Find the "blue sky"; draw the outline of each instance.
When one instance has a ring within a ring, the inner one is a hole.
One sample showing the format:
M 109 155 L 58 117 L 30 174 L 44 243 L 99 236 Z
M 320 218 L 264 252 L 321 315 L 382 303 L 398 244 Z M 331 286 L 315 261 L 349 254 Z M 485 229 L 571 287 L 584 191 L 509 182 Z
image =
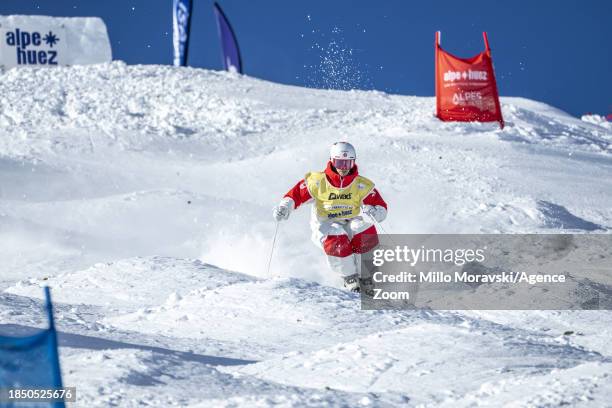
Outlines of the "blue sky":
M 434 94 L 434 75 L 433 44 L 435 30 L 442 30 L 442 47 L 455 55 L 467 57 L 483 50 L 482 31 L 488 31 L 501 96 L 521 96 L 546 102 L 575 115 L 591 112 L 605 114 L 612 113 L 612 0 L 558 0 L 466 1 L 336 0 L 289 1 L 285 0 L 219 0 L 235 29 L 241 48 L 245 72 L 249 75 L 282 83 L 318 87 L 376 89 L 392 93 L 427 96 Z M 172 60 L 171 0 L 0 0 L 0 14 L 39 14 L 63 16 L 101 16 L 107 24 L 115 58 L 131 64 L 170 64 Z M 194 0 L 189 65 L 221 70 L 221 61 L 211 0 Z

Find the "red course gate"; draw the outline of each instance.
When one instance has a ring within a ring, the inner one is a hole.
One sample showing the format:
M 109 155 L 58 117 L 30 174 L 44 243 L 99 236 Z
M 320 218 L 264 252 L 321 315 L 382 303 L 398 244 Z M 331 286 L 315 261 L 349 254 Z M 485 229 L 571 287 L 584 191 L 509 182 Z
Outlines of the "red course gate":
M 485 51 L 471 58 L 459 58 L 443 50 L 440 46 L 440 32 L 436 32 L 435 41 L 436 98 L 437 116 L 442 121 L 474 121 L 485 122 L 498 121 L 503 129 L 504 123 L 500 107 L 499 97 L 495 78 L 490 50 L 486 32 L 483 32 Z

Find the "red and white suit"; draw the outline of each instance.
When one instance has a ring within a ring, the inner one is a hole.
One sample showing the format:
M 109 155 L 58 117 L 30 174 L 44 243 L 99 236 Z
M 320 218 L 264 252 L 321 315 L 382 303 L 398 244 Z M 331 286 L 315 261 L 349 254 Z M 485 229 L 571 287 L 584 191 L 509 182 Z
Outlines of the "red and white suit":
M 313 206 L 311 217 L 312 240 L 318 246 L 324 250 L 329 265 L 332 270 L 344 277 L 356 274 L 360 274 L 361 254 L 368 252 L 378 245 L 377 230 L 369 218 L 364 219 L 360 216 L 344 219 L 335 219 L 331 220 L 321 218 Z M 303 178 L 291 189 L 285 195 L 283 199 L 293 210 L 306 203 L 312 203 L 314 200 Z M 324 172 L 327 181 L 336 188 L 342 188 L 350 185 L 359 174 L 356 164 L 347 175 L 343 177 L 336 172 L 329 161 Z M 386 215 L 387 205 L 375 187 L 362 200 L 362 206 L 375 206 L 379 212 L 383 212 L 382 219 Z

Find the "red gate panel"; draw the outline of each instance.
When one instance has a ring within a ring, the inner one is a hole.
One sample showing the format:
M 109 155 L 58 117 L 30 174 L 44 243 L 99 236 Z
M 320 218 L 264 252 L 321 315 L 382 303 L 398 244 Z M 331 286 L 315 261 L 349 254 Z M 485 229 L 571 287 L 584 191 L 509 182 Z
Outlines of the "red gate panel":
M 436 78 L 436 101 L 437 109 L 436 116 L 444 121 L 474 121 L 485 122 L 498 121 L 503 129 L 504 123 L 500 107 L 499 97 L 495 78 L 490 50 L 486 32 L 483 32 L 485 51 L 471 58 L 459 58 L 445 51 L 440 47 L 439 32 L 436 32 L 435 46 Z

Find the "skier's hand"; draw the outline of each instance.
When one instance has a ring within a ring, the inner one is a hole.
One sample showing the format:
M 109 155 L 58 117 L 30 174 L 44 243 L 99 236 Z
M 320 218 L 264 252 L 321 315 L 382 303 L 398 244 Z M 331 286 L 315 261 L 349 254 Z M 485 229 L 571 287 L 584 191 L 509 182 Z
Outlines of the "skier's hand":
M 273 210 L 273 216 L 276 221 L 287 220 L 293 208 L 293 201 L 289 198 L 284 198 Z
M 363 205 L 365 206 L 362 206 L 362 211 L 377 222 L 381 222 L 386 218 L 387 214 L 387 210 L 382 206 Z
M 285 220 L 289 218 L 290 212 L 288 207 L 282 206 L 279 205 L 273 209 L 273 216 L 276 221 L 278 221 Z

